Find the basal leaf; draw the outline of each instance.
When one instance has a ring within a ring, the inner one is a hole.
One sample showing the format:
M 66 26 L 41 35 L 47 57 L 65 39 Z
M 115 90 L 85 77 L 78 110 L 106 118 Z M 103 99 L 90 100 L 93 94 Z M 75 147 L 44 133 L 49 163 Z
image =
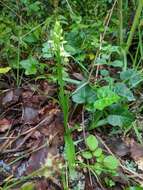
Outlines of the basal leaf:
M 90 103 L 95 101 L 96 99 L 96 95 L 94 90 L 88 85 L 85 86 L 81 88 L 82 89 L 77 90 L 77 92 L 73 94 L 72 99 L 73 101 L 79 104 L 86 103 Z
M 135 98 L 131 90 L 123 83 L 116 83 L 115 86 L 115 92 L 120 96 L 125 98 L 129 101 L 134 101 L 135 99 Z
M 134 118 L 128 115 L 109 115 L 107 118 L 108 123 L 113 126 L 126 127 L 130 125 L 131 125 L 131 124 L 134 120 Z
M 91 151 L 95 151 L 95 150 L 98 146 L 98 141 L 94 135 L 89 135 L 86 139 L 86 144 Z
M 29 59 L 23 60 L 21 61 L 20 64 L 22 67 L 23 68 L 25 69 L 25 74 L 28 75 L 36 74 L 37 70 L 37 67 L 39 63 L 37 60 L 36 58 L 35 60 L 35 58 L 31 56 L 32 57 L 27 58 Z
M 101 148 L 97 148 L 93 153 L 94 156 L 96 157 L 100 157 L 102 153 L 102 149 Z
M 93 157 L 90 151 L 86 151 L 82 152 L 82 154 L 83 158 L 87 159 L 91 159 Z
M 116 158 L 116 157 L 109 155 L 110 156 L 106 156 L 104 159 L 104 166 L 108 168 L 109 169 L 113 170 L 117 169 L 118 165 L 119 167 L 119 162 Z
M 102 87 L 97 90 L 97 94 L 98 100 L 97 99 L 94 103 L 94 107 L 99 110 L 102 110 L 107 107 L 113 104 L 114 103 L 118 102 L 120 98 L 117 94 L 110 89 L 109 86 L 106 86 Z
M 143 81 L 143 77 L 140 72 L 137 71 L 132 69 L 128 69 L 128 70 L 121 72 L 120 75 L 121 80 L 124 80 L 128 82 L 126 83 L 128 83 L 130 87 L 134 88 L 135 87 L 142 81 Z
M 114 103 L 118 102 L 120 99 L 120 97 L 118 95 L 114 94 L 111 95 L 113 96 L 109 96 L 102 98 L 98 99 L 100 100 L 95 101 L 94 106 L 96 109 L 101 110 L 102 110 L 107 107 L 113 104 Z

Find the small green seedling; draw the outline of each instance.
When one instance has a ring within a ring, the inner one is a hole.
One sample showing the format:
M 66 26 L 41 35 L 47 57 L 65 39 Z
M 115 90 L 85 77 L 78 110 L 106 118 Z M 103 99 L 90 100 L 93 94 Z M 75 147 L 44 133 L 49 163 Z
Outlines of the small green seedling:
M 93 135 L 89 135 L 86 139 L 86 144 L 87 148 L 86 150 L 82 152 L 82 157 L 88 160 L 93 159 L 95 160 L 95 163 L 89 166 L 95 171 L 95 172 L 98 176 L 99 175 L 103 172 L 105 173 L 109 173 L 115 175 L 117 174 L 117 169 L 119 165 L 119 161 L 114 156 L 110 155 L 106 156 L 103 152 L 102 148 L 99 147 L 99 144 L 97 138 Z
M 8 72 L 10 72 L 8 71 L 12 68 L 8 67 L 2 67 L 4 68 L 0 68 L 0 74 L 6 74 Z

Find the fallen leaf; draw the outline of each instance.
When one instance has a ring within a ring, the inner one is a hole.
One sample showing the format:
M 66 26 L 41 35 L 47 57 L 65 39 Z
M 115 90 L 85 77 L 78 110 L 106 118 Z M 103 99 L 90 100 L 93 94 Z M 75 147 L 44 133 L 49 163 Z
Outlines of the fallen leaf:
M 131 142 L 130 146 L 131 156 L 135 162 L 138 166 L 138 170 L 139 169 L 143 171 L 143 146 L 140 144 L 139 144 L 132 139 Z
M 130 153 L 130 149 L 129 146 L 125 145 L 127 144 L 120 138 L 118 137 L 114 138 L 115 137 L 108 139 L 106 142 L 112 151 L 117 155 L 121 157 L 128 155 Z
M 12 125 L 11 121 L 10 121 L 7 119 L 1 119 L 0 122 L 0 132 L 4 132 L 9 129 Z
M 28 106 L 24 107 L 23 111 L 23 115 L 22 113 L 23 117 L 22 118 L 25 123 L 32 123 L 35 122 L 33 123 L 37 122 L 38 118 L 38 109 L 37 109 L 30 107 L 26 107 Z
M 14 103 L 18 102 L 21 91 L 20 89 L 16 89 L 14 90 L 10 90 L 5 93 L 2 99 L 2 105 L 6 107 L 7 106 L 8 106 L 12 104 L 16 104 Z

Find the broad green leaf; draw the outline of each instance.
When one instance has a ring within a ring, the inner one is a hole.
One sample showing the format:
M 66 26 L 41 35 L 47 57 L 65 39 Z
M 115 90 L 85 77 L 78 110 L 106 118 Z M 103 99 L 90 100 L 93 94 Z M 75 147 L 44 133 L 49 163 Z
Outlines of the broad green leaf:
M 103 154 L 101 154 L 100 157 L 97 157 L 96 160 L 98 163 L 102 163 L 102 165 L 105 157 L 105 155 Z
M 95 151 L 98 146 L 98 141 L 94 135 L 89 135 L 86 139 L 86 144 L 91 151 Z
M 111 95 L 113 96 L 108 96 L 104 98 L 98 99 L 100 100 L 95 101 L 94 106 L 96 109 L 101 110 L 102 110 L 107 107 L 113 104 L 114 103 L 118 102 L 120 98 L 118 95 L 114 94 Z
M 119 115 L 109 115 L 107 118 L 108 123 L 113 126 L 126 127 L 130 125 L 131 125 L 131 124 L 133 121 L 133 119 L 127 116 Z
M 71 55 L 75 55 L 77 53 L 76 48 L 75 48 L 68 44 L 64 45 L 65 50 L 71 54 Z
M 25 36 L 23 40 L 28 43 L 30 44 L 35 43 L 38 41 L 36 37 L 33 33 L 28 34 L 30 35 Z
M 93 157 L 90 151 L 84 151 L 83 153 L 82 151 L 82 156 L 86 159 L 91 159 Z
M 100 157 L 102 153 L 102 149 L 101 148 L 97 148 L 93 153 L 94 156 L 96 157 Z
M 122 103 L 123 104 L 118 103 L 117 104 L 113 104 L 108 108 L 110 113 L 110 114 L 121 115 L 129 115 L 132 113 L 128 110 L 129 108 L 130 107 L 126 104 L 124 104 Z
M 91 103 L 95 101 L 96 99 L 96 95 L 94 90 L 88 85 L 85 86 L 81 88 L 82 89 L 77 90 L 77 92 L 73 94 L 72 99 L 73 101 L 79 104 L 86 103 Z
M 128 110 L 128 106 L 123 104 L 114 104 L 112 105 L 108 108 L 109 112 L 109 116 L 106 118 L 108 123 L 113 126 L 127 127 L 131 125 L 131 124 L 135 119 L 134 115 Z
M 109 86 L 106 86 L 102 87 L 97 90 L 97 94 L 98 100 L 97 99 L 94 103 L 94 107 L 99 110 L 102 110 L 107 107 L 113 104 L 114 103 L 118 102 L 120 98 L 117 94 L 110 89 Z
M 134 101 L 135 99 L 135 98 L 131 90 L 123 83 L 116 83 L 115 86 L 115 92 L 120 96 L 125 98 L 129 101 Z
M 124 80 L 128 82 L 129 86 L 133 88 L 137 86 L 142 80 L 143 82 L 143 76 L 138 71 L 131 69 L 126 70 L 128 71 L 124 71 L 120 73 L 120 76 L 121 80 Z
M 125 189 L 126 190 L 143 190 L 143 187 L 137 186 L 132 186 Z
M 0 74 L 4 74 L 8 72 L 10 72 L 8 71 L 12 68 L 8 67 L 2 67 L 4 68 L 0 68 Z
M 100 100 L 100 98 L 105 98 L 109 96 L 116 95 L 115 92 L 112 91 L 109 86 L 104 86 L 97 89 L 97 96 Z
M 107 60 L 104 58 L 98 58 L 96 62 L 97 65 L 107 65 Z
M 20 64 L 22 67 L 23 68 L 25 69 L 25 74 L 28 75 L 36 74 L 37 70 L 37 67 L 39 63 L 40 62 L 36 61 L 38 60 L 33 57 L 31 55 L 28 59 L 24 60 L 21 61 Z
M 110 156 L 106 156 L 104 159 L 104 166 L 108 168 L 109 169 L 113 170 L 117 169 L 118 165 L 119 167 L 119 162 L 116 158 L 116 157 L 109 155 Z
M 123 61 L 117 60 L 114 61 L 110 64 L 108 64 L 114 67 L 123 67 Z
M 101 70 L 100 73 L 101 75 L 107 77 L 105 76 L 109 76 L 109 71 L 105 69 Z
M 30 182 L 26 183 L 23 185 L 22 186 L 20 189 L 21 190 L 34 190 L 35 188 L 34 184 L 32 183 L 28 183 Z

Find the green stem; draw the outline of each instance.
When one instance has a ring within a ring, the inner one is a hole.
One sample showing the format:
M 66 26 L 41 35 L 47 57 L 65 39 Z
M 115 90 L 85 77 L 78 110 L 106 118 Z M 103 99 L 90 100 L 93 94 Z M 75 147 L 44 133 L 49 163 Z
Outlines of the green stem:
M 121 0 L 118 1 L 119 9 L 119 39 L 120 47 L 123 43 L 123 10 L 122 12 L 123 6 L 123 1 Z
M 143 6 L 143 0 L 139 0 L 138 6 L 136 12 L 132 26 L 130 32 L 129 36 L 127 40 L 127 44 L 125 50 L 127 53 L 131 45 L 133 38 L 135 32 L 138 25 L 142 10 Z

